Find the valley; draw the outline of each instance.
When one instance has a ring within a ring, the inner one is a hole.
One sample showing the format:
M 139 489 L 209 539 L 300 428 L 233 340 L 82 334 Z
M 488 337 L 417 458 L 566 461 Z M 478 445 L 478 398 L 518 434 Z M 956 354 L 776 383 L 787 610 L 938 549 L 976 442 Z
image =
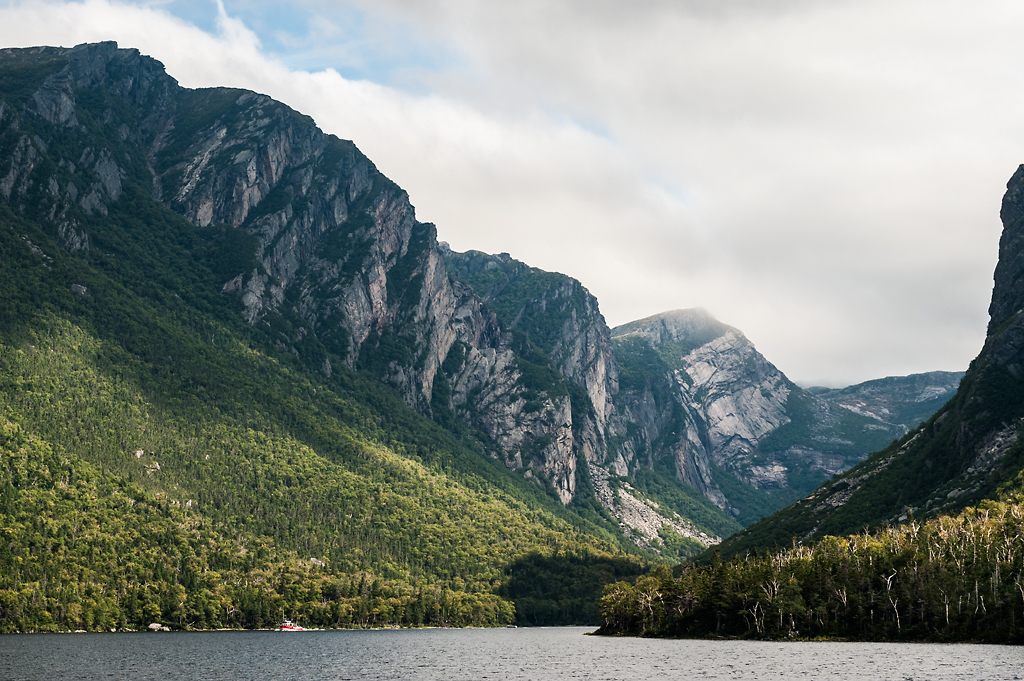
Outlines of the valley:
M 0 479 L 3 541 L 0 545 L 0 632 L 135 629 L 157 620 L 178 629 L 261 628 L 285 617 L 321 627 L 595 624 L 601 588 L 719 548 L 723 556 L 786 544 L 799 527 L 799 541 L 908 519 L 910 512 L 952 512 L 997 494 L 1016 473 L 1016 368 L 1016 283 L 997 287 L 1002 313 L 994 314 L 989 357 L 966 373 L 941 372 L 884 378 L 841 389 L 801 388 L 762 355 L 742 332 L 699 309 L 676 310 L 610 328 L 583 282 L 532 267 L 506 253 L 456 252 L 437 237 L 444 227 L 418 221 L 410 196 L 378 170 L 353 142 L 323 133 L 309 117 L 259 93 L 226 88 L 183 89 L 158 61 L 112 43 L 0 50 Z M 904 491 L 908 471 L 928 470 L 923 441 L 958 446 L 954 474 L 922 474 Z

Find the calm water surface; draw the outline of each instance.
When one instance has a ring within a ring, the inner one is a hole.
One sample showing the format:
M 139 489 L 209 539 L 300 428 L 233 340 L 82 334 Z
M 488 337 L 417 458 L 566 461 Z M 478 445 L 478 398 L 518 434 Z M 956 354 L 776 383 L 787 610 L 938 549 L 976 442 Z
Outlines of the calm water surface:
M 665 640 L 586 637 L 587 627 L 527 629 L 280 632 L 246 632 L 26 635 L 0 636 L 0 678 L 13 680 L 92 679 L 134 679 L 168 681 L 179 679 L 395 680 L 416 679 L 447 681 L 500 679 L 541 681 L 571 679 L 638 681 L 642 679 L 1024 679 L 1024 649 L 1004 646 L 920 644 L 891 644 Z

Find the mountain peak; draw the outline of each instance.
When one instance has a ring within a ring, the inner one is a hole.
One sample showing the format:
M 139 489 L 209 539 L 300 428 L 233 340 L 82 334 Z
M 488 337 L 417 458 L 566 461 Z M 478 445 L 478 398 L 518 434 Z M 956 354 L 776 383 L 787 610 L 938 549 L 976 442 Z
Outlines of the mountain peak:
M 616 327 L 612 331 L 613 338 L 620 338 L 628 336 L 642 336 L 651 344 L 668 343 L 684 343 L 695 347 L 705 344 L 722 336 L 731 331 L 743 335 L 738 330 L 719 321 L 703 308 L 690 308 L 669 311 L 657 314 Z

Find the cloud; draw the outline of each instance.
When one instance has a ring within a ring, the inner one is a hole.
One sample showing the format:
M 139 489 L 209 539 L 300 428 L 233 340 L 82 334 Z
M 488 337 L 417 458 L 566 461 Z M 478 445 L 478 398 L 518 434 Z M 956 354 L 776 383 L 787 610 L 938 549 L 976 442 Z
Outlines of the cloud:
M 591 122 L 645 175 L 685 199 L 686 210 L 624 245 L 628 275 L 596 262 L 566 264 L 596 292 L 613 322 L 671 307 L 698 303 L 746 331 L 766 354 L 796 379 L 838 382 L 937 368 L 963 368 L 981 346 L 999 231 L 998 208 L 1005 180 L 1021 160 L 1022 129 L 1018 117 L 1024 93 L 1017 70 L 1024 48 L 1014 33 L 1024 8 L 1010 2 L 834 2 L 685 3 L 545 2 L 505 3 L 481 11 L 477 2 L 375 0 L 374 7 L 418 22 L 435 40 L 461 52 L 482 78 L 470 73 L 438 73 L 431 81 L 438 91 L 488 110 L 514 110 L 535 101 L 577 120 Z M 671 240 L 674 234 L 703 236 L 696 253 L 692 239 Z
M 1024 47 L 1014 34 L 1024 8 L 1006 0 L 980 4 L 950 0 L 741 2 L 568 2 L 477 3 L 466 0 L 301 1 L 292 4 L 293 22 L 274 21 L 274 4 L 255 0 L 210 4 L 125 4 L 88 0 L 80 3 L 14 2 L 0 8 L 0 43 L 18 46 L 113 39 L 160 59 L 185 87 L 225 85 L 258 89 L 311 116 L 327 131 L 355 141 L 384 172 L 409 191 L 421 220 L 433 221 L 454 248 L 509 252 L 530 264 L 576 276 L 597 296 L 610 323 L 617 324 L 669 309 L 700 305 L 746 333 L 771 360 L 797 381 L 837 384 L 931 369 L 963 369 L 981 347 L 999 232 L 998 207 L 1005 181 L 1023 158 L 1021 63 Z

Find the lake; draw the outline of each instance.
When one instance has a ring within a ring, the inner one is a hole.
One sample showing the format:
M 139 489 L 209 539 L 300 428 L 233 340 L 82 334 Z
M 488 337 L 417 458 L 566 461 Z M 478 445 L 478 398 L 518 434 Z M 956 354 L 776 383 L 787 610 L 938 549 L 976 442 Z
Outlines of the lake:
M 905 644 L 670 640 L 591 637 L 583 635 L 594 628 L 563 627 L 555 628 L 365 631 L 150 633 L 0 635 L 0 678 L 13 680 L 94 679 L 133 679 L 171 681 L 178 679 L 229 680 L 245 679 L 340 680 L 344 679 L 470 681 L 491 679 L 539 681 L 573 679 L 640 681 L 644 679 L 969 679 L 973 680 L 1024 679 L 1024 648 L 959 644 Z

